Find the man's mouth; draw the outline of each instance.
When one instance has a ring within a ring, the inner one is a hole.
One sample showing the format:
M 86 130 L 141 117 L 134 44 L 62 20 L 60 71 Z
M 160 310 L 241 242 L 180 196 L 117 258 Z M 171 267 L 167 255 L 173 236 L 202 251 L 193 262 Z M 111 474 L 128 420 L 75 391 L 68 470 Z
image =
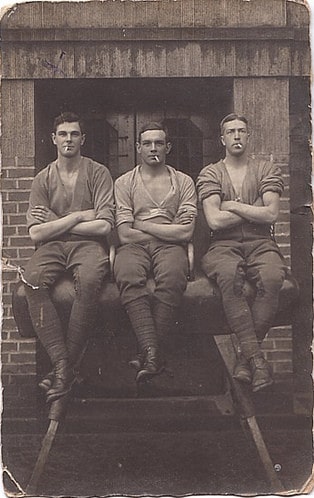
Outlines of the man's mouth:
M 233 145 L 235 146 L 234 147 L 238 149 L 242 149 L 243 146 L 241 145 L 243 144 L 237 143 Z
M 159 157 L 157 155 L 153 155 L 155 156 L 152 156 L 152 159 L 157 162 L 160 162 Z

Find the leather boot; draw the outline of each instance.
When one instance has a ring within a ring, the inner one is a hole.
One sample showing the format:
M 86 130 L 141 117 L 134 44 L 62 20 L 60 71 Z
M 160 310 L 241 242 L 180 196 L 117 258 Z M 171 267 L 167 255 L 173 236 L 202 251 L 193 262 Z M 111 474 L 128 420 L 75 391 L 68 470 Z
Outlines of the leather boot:
M 241 382 L 249 384 L 252 382 L 252 375 L 249 363 L 246 359 L 241 353 L 237 358 L 237 362 L 234 369 L 233 378 Z
M 54 369 L 54 379 L 53 383 L 51 387 L 47 393 L 47 402 L 51 402 L 56 400 L 60 398 L 69 392 L 75 380 L 75 376 L 73 370 L 70 366 L 68 360 L 63 359 L 56 362 Z
M 143 367 L 138 373 L 136 377 L 136 382 L 139 382 L 143 381 L 148 380 L 154 376 L 161 374 L 165 368 L 165 363 L 161 360 L 159 352 L 157 348 L 148 347 L 145 352 L 145 358 Z
M 144 353 L 138 353 L 135 359 L 129 361 L 129 366 L 130 366 L 136 370 L 138 371 L 142 369 L 143 365 L 144 365 L 145 357 Z
M 256 392 L 264 388 L 273 384 L 272 374 L 271 367 L 262 355 L 251 357 L 250 362 L 250 367 L 251 365 L 253 379 L 252 380 L 252 392 Z
M 54 371 L 52 370 L 40 381 L 38 385 L 43 391 L 48 392 L 52 386 L 54 379 Z

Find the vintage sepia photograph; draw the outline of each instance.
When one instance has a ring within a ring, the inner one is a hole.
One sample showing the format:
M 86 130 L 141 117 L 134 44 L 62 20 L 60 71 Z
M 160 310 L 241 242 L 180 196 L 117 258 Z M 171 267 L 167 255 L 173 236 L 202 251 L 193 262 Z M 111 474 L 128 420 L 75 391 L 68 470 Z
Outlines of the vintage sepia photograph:
M 1 206 L 2 210 L 1 447 L 3 493 L 8 497 L 164 497 L 237 495 L 244 496 L 310 494 L 313 489 L 313 369 L 312 210 L 310 2 L 299 0 L 93 0 L 89 1 L 29 1 L 1 5 Z

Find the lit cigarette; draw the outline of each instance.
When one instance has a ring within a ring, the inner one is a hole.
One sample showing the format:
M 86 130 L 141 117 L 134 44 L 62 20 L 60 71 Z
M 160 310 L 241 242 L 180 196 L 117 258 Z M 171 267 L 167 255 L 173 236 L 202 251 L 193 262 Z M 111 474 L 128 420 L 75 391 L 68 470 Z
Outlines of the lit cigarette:
M 156 162 L 160 162 L 158 156 L 154 156 L 154 158 Z
M 236 147 L 240 149 L 242 149 L 242 144 L 235 144 Z

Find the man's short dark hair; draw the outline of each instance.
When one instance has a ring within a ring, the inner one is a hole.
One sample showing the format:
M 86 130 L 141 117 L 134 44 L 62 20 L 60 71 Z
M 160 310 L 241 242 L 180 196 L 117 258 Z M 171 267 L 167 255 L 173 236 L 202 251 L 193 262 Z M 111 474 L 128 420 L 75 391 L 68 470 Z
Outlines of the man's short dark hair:
M 165 132 L 166 138 L 166 142 L 169 142 L 169 134 L 167 126 L 162 122 L 151 122 L 144 124 L 139 131 L 138 138 L 138 140 L 139 144 L 141 140 L 141 136 L 145 131 L 152 130 L 161 130 Z
M 220 123 L 220 131 L 221 135 L 223 134 L 223 130 L 224 124 L 231 121 L 238 120 L 244 122 L 248 128 L 248 122 L 247 118 L 236 113 L 231 113 L 224 117 Z
M 56 133 L 57 128 L 60 124 L 78 122 L 80 127 L 81 132 L 83 135 L 85 131 L 84 127 L 84 123 L 82 120 L 76 113 L 72 112 L 63 112 L 54 119 L 53 128 L 53 132 Z

